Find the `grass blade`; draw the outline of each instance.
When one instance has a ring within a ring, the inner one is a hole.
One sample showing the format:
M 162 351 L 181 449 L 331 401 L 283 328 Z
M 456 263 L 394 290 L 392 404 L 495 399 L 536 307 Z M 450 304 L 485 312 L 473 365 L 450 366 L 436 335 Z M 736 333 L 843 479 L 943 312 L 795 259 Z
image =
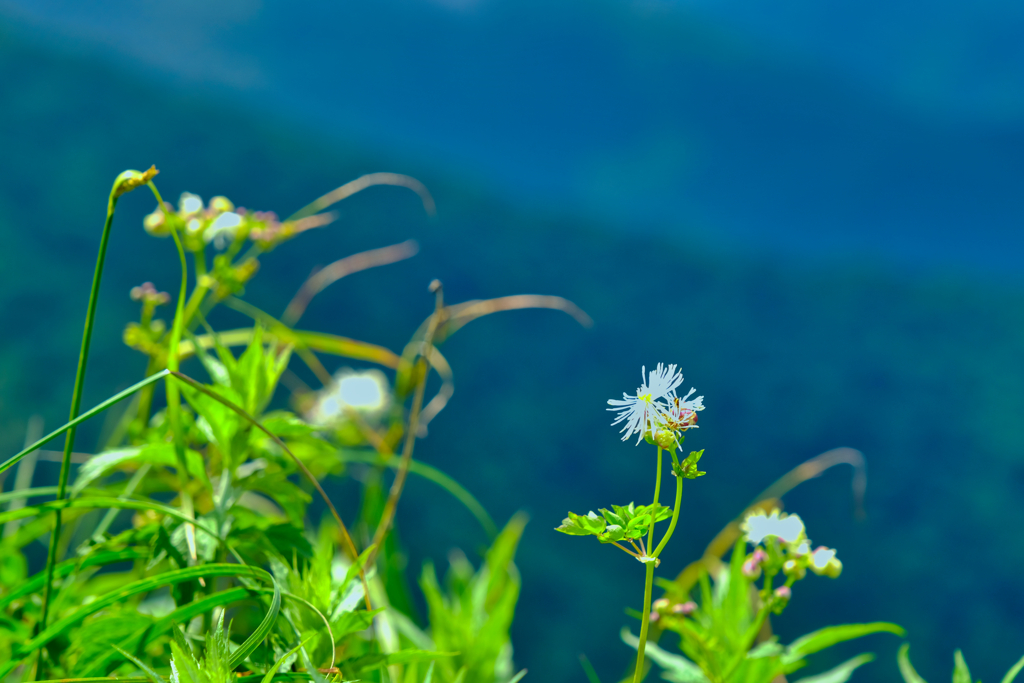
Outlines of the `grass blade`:
M 163 370 L 114 395 L 93 408 L 48 434 L 2 463 L 0 463 L 0 473 L 4 472 L 30 453 L 40 448 L 65 432 L 107 409 L 144 388 L 151 385 L 170 374 L 169 370 Z

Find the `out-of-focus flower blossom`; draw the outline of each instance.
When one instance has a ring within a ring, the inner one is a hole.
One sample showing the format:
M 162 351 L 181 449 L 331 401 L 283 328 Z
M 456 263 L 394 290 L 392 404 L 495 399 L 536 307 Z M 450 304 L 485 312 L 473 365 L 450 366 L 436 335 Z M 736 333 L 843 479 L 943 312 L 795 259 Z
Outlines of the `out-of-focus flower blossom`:
M 693 613 L 697 609 L 697 605 L 692 601 L 689 601 L 673 605 L 671 611 L 676 614 L 680 614 L 685 616 Z
M 391 399 L 387 379 L 380 370 L 372 370 L 357 372 L 346 368 L 336 374 L 333 382 L 318 394 L 316 400 L 304 416 L 307 422 L 319 426 L 333 426 L 344 420 L 348 409 L 354 410 L 368 417 L 376 417 L 388 407 Z
M 777 510 L 773 510 L 769 515 L 759 512 L 748 515 L 739 528 L 745 533 L 746 540 L 754 545 L 761 543 L 765 537 L 774 536 L 788 543 L 796 543 L 804 538 L 805 527 L 799 516 L 794 514 L 788 515 Z
M 201 197 L 191 193 L 183 192 L 179 200 L 179 213 L 182 217 L 186 218 L 202 211 L 204 207 Z
M 235 237 L 242 222 L 242 217 L 236 213 L 229 211 L 218 215 L 207 228 L 203 236 L 204 241 L 208 244 L 212 242 L 217 250 L 223 250 Z

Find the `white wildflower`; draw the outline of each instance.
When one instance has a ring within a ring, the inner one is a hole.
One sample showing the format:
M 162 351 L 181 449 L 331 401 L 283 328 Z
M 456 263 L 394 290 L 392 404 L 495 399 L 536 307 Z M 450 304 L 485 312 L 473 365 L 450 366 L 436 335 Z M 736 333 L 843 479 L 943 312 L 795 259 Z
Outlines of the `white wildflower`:
M 184 217 L 199 213 L 203 208 L 203 202 L 200 196 L 187 192 L 183 192 L 179 200 L 179 213 Z
M 303 415 L 308 423 L 320 426 L 331 426 L 343 420 L 347 409 L 355 410 L 367 417 L 373 417 L 380 414 L 388 405 L 390 401 L 389 387 L 386 376 L 379 370 L 371 370 L 364 372 L 355 372 L 346 367 L 336 374 L 333 382 L 319 393 L 313 406 Z
M 811 555 L 811 568 L 819 573 L 823 571 L 833 559 L 836 555 L 836 551 L 823 546 L 819 546 Z
M 741 525 L 741 529 L 745 534 L 747 541 L 754 545 L 761 543 L 766 536 L 774 536 L 788 543 L 794 543 L 803 539 L 805 531 L 804 524 L 798 515 L 793 514 L 789 515 L 773 510 L 769 516 L 762 512 L 749 515 Z
M 645 366 L 642 370 L 642 385 L 637 390 L 636 395 L 623 394 L 623 400 L 611 399 L 607 403 L 613 407 L 607 410 L 619 412 L 612 425 L 626 422 L 622 430 L 624 442 L 634 433 L 639 434 L 637 444 L 643 439 L 644 434 L 655 429 L 658 424 L 666 422 L 669 416 L 670 403 L 677 399 L 675 390 L 683 381 L 682 373 L 678 372 L 676 364 L 670 364 L 667 368 L 660 362 L 654 371 L 647 375 Z
M 204 241 L 208 244 L 213 241 L 216 250 L 223 250 L 231 240 L 233 241 L 240 225 L 243 220 L 239 214 L 230 211 L 220 214 L 208 227 L 203 236 Z

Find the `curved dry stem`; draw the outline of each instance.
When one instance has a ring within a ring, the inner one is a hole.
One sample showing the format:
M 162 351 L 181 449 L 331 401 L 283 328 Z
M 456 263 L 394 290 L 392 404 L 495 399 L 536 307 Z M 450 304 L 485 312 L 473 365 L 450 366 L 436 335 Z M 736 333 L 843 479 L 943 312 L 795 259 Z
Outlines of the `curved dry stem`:
M 400 174 L 382 172 L 365 175 L 347 183 L 328 193 L 293 214 L 287 220 L 298 220 L 319 212 L 336 203 L 363 190 L 376 185 L 387 185 L 405 187 L 415 192 L 419 195 L 426 213 L 431 216 L 436 215 L 436 208 L 433 198 L 425 186 L 415 178 Z
M 572 301 L 559 296 L 522 294 L 483 300 L 473 300 L 450 306 L 448 319 L 443 327 L 439 330 L 438 341 L 443 340 L 471 321 L 490 314 L 503 311 L 534 308 L 560 310 L 570 315 L 583 326 L 589 328 L 594 324 L 592 318 Z
M 410 258 L 418 252 L 418 243 L 412 239 L 401 243 L 351 255 L 336 261 L 312 274 L 304 283 L 288 305 L 281 317 L 281 323 L 291 327 L 301 318 L 312 299 L 327 287 L 348 275 L 372 268 L 393 263 Z
M 446 407 L 454 392 L 453 370 L 445 358 L 433 344 L 428 347 L 422 342 L 415 345 L 415 353 L 423 356 L 431 367 L 436 371 L 442 380 L 442 384 L 438 391 L 421 411 L 419 419 L 417 436 L 425 437 L 428 424 Z
M 291 457 L 304 476 L 309 480 L 329 509 L 339 527 L 346 545 L 354 561 L 358 561 L 359 554 L 345 524 L 331 501 L 317 479 L 306 466 L 286 445 L 282 440 L 267 429 L 243 409 L 212 391 L 194 379 L 178 371 L 168 371 L 171 375 L 198 391 L 222 404 L 243 418 L 266 435 L 286 453 Z M 365 593 L 365 602 L 368 610 L 372 609 L 370 602 L 368 586 L 362 565 L 359 570 Z
M 381 520 L 373 537 L 372 546 L 367 564 L 372 564 L 393 522 L 399 500 L 411 465 L 413 452 L 418 430 L 420 413 L 423 405 L 427 373 L 425 368 L 421 380 L 416 386 L 411 409 L 401 461 L 382 513 Z M 435 280 L 431 284 L 431 290 L 436 293 L 435 310 L 429 320 L 423 343 L 423 353 L 420 362 L 427 364 L 435 332 L 445 318 L 447 310 L 443 303 L 443 290 L 439 281 Z

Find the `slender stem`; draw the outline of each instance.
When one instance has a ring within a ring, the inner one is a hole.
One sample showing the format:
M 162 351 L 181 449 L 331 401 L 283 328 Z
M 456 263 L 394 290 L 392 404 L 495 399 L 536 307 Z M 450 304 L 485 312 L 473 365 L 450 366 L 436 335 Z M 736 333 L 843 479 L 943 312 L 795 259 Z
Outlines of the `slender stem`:
M 641 626 L 641 632 L 639 637 L 637 662 L 633 678 L 633 683 L 639 683 L 643 676 L 643 667 L 645 659 L 645 648 L 650 620 L 650 614 L 652 593 L 654 566 L 655 562 L 647 562 L 646 566 L 645 587 L 644 608 Z
M 661 552 L 664 548 L 674 532 L 680 514 L 681 500 L 683 488 L 683 478 L 676 474 L 676 491 L 675 502 L 669 527 L 664 536 L 653 553 L 653 557 L 659 557 Z M 674 452 L 672 454 L 674 463 L 679 464 Z
M 80 409 L 86 369 L 94 323 L 100 285 L 110 233 L 121 182 L 121 175 L 115 182 L 109 197 L 106 217 L 103 229 L 91 288 L 71 403 L 69 421 L 74 421 Z M 61 512 L 58 508 L 55 512 L 55 520 L 49 544 L 46 567 L 46 578 L 40 619 L 36 626 L 37 633 L 46 627 L 51 597 L 54 571 L 57 559 L 58 541 L 61 532 L 62 520 Z M 77 427 L 73 425 L 67 433 L 58 483 L 57 500 L 63 500 L 66 496 L 67 484 L 70 472 L 71 459 Z M 40 650 L 40 665 L 42 655 Z
M 187 467 L 186 445 L 180 419 L 181 399 L 179 385 L 168 377 L 165 386 L 167 406 L 167 417 L 173 437 L 174 449 L 176 457 L 183 513 L 190 519 L 194 519 L 194 505 L 188 488 L 189 478 Z M 177 299 L 175 314 L 168 346 L 167 368 L 172 374 L 179 369 L 179 359 L 178 350 L 185 321 L 184 312 L 188 273 L 187 262 L 183 245 L 177 229 L 172 228 L 171 234 L 178 252 L 181 268 L 181 282 Z M 197 551 L 194 526 L 186 523 L 185 530 L 187 547 L 192 560 L 197 560 Z M 163 206 L 162 198 L 153 183 L 149 181 L 148 186 L 156 197 L 159 206 Z
M 631 556 L 639 558 L 640 554 L 636 552 L 631 551 L 618 543 L 613 541 L 612 544 L 625 552 Z
M 393 522 L 397 507 L 411 463 L 420 413 L 422 406 L 430 366 L 429 361 L 434 336 L 445 310 L 443 305 L 442 290 L 439 282 L 435 280 L 431 287 L 436 287 L 435 311 L 430 317 L 422 346 L 420 363 L 423 368 L 422 378 L 416 388 L 411 409 L 401 463 L 394 480 L 379 523 L 372 541 L 372 549 L 366 564 L 371 565 L 380 550 Z
M 657 460 L 656 483 L 651 512 L 651 519 L 648 536 L 648 541 L 646 547 L 649 552 L 654 546 L 654 533 L 655 521 L 657 517 L 657 506 L 659 505 L 662 470 L 662 460 L 663 448 L 659 446 L 657 454 Z
M 649 628 L 653 579 L 653 574 L 656 562 L 653 560 L 646 563 L 645 589 L 644 606 L 638 648 L 638 657 L 633 679 L 633 683 L 639 683 L 642 677 L 646 642 Z M 662 462 L 663 448 L 659 446 L 657 454 L 657 468 L 655 492 L 651 512 L 651 519 L 645 555 L 654 547 L 654 529 L 657 516 L 657 507 L 659 503 L 662 471 Z

